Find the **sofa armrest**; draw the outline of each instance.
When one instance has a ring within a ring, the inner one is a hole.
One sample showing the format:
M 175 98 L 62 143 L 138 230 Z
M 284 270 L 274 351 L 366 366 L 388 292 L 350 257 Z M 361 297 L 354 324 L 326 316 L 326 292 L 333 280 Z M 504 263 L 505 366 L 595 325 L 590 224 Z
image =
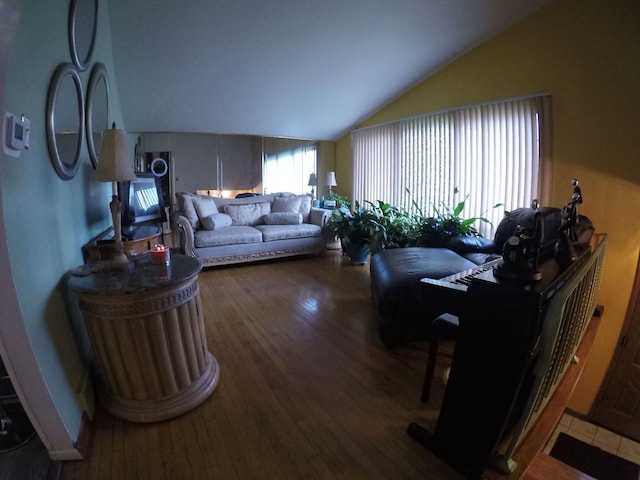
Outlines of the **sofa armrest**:
M 196 257 L 195 251 L 194 232 L 193 228 L 190 222 L 179 210 L 172 215 L 172 221 L 175 229 L 177 229 L 179 233 L 180 246 L 186 255 Z
M 446 246 L 448 248 L 459 254 L 468 253 L 501 253 L 501 245 L 497 245 L 493 240 L 484 238 L 482 237 L 458 235 L 451 238 Z
M 323 209 L 315 207 L 311 207 L 310 213 L 309 222 L 324 228 L 331 214 L 331 210 Z

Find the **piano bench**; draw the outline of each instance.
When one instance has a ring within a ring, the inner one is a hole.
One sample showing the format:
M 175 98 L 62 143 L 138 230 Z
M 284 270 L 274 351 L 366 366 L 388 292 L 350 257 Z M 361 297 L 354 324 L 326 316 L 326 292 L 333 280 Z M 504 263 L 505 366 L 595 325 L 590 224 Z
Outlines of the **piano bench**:
M 433 380 L 438 352 L 439 342 L 441 339 L 446 340 L 456 338 L 459 322 L 458 317 L 452 314 L 444 313 L 433 320 L 431 328 L 431 336 L 424 381 L 421 398 L 421 402 L 428 402 L 429 397 Z

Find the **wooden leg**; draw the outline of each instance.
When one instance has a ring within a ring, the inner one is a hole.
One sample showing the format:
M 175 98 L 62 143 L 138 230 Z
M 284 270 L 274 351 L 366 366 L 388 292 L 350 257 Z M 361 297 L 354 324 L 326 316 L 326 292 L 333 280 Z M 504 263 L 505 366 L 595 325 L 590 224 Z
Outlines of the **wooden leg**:
M 430 342 L 429 350 L 423 386 L 421 400 L 423 402 L 428 402 L 434 374 L 438 351 L 439 343 L 439 336 L 433 333 Z
M 455 338 L 456 332 L 459 324 L 459 320 L 457 316 L 447 313 L 443 313 L 434 320 L 432 324 L 430 344 L 425 375 L 422 392 L 421 401 L 427 403 L 429 398 L 434 375 L 438 352 L 440 338 Z

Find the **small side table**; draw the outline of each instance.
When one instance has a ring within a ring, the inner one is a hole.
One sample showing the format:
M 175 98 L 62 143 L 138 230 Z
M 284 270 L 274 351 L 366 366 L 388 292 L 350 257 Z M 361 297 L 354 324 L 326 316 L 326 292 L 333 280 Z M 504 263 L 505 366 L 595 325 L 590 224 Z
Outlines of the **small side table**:
M 178 416 L 196 407 L 209 397 L 218 384 L 220 371 L 218 363 L 207 347 L 203 315 L 197 278 L 202 266 L 198 259 L 172 252 L 171 264 L 165 266 L 152 264 L 149 255 L 139 255 L 129 267 L 119 267 L 107 264 L 96 264 L 84 266 L 69 277 L 68 286 L 77 294 L 100 374 L 98 397 L 105 409 L 114 416 L 130 421 L 139 422 L 159 421 Z
M 123 249 L 124 253 L 139 253 L 149 250 L 150 246 L 158 243 L 162 243 L 162 229 L 155 225 L 143 225 L 136 228 L 129 233 L 128 237 L 123 239 Z M 93 239 L 82 247 L 82 252 L 85 263 L 88 263 L 112 260 L 116 251 L 113 238 L 114 234 L 113 226 L 109 228 Z

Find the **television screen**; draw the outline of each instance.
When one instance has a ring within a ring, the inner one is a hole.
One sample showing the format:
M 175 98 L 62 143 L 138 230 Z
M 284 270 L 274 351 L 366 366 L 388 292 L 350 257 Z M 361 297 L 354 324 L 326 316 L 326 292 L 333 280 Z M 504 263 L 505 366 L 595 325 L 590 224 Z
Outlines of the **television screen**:
M 119 194 L 122 206 L 122 221 L 123 227 L 128 227 L 139 224 L 153 222 L 160 223 L 166 220 L 158 180 L 153 174 L 137 173 L 138 178 L 129 182 L 122 182 L 119 186 L 120 191 Z

